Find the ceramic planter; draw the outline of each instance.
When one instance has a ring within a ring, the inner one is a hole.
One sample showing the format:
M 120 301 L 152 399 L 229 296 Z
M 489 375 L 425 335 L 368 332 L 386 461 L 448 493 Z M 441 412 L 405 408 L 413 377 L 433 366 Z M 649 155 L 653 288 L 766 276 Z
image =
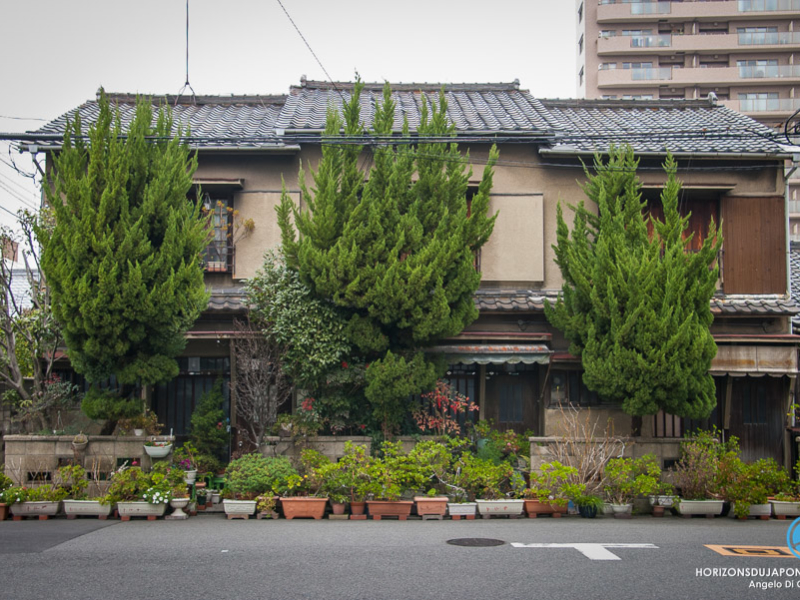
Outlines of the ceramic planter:
M 518 516 L 522 514 L 524 507 L 524 501 L 520 499 L 492 500 L 483 500 L 476 500 L 478 511 L 484 518 L 488 518 L 492 516 L 506 515 L 511 516 Z
M 187 485 L 191 485 L 195 483 L 197 475 L 197 470 L 187 470 L 184 474 L 184 480 Z
M 413 498 L 416 505 L 417 515 L 424 517 L 435 517 L 442 518 L 447 512 L 448 497 L 439 497 L 417 496 Z
M 723 507 L 723 500 L 689 500 L 681 499 L 678 505 L 678 512 L 685 517 L 689 517 L 695 515 L 702 515 L 711 518 L 722 513 Z
M 113 506 L 110 504 L 102 504 L 98 501 L 94 500 L 72 500 L 68 499 L 63 501 L 63 507 L 68 519 L 73 519 L 79 516 L 95 516 L 102 520 L 106 520 L 111 513 Z
M 146 453 L 152 458 L 162 458 L 167 457 L 170 453 L 172 449 L 172 443 L 167 445 L 149 446 L 145 445 L 144 448 Z
M 779 519 L 783 520 L 787 517 L 795 518 L 800 516 L 800 501 L 784 501 L 770 500 L 774 515 Z
M 578 505 L 578 511 L 581 517 L 586 518 L 595 518 L 599 509 L 593 505 Z
M 222 501 L 225 514 L 227 515 L 228 521 L 235 518 L 244 519 L 248 519 L 250 515 L 255 513 L 257 501 L 253 500 L 240 500 L 225 499 Z
M 396 517 L 400 520 L 407 520 L 408 517 L 414 504 L 413 501 L 367 501 L 366 504 L 369 515 L 375 520 L 381 520 L 381 518 L 391 516 Z
M 568 506 L 566 504 L 562 506 L 549 503 L 544 503 L 534 499 L 524 499 L 524 508 L 526 515 L 530 518 L 535 518 L 539 515 L 550 515 L 555 518 L 558 518 L 567 513 Z
M 613 504 L 612 502 L 611 506 L 613 515 L 616 518 L 630 518 L 632 513 L 633 505 L 632 503 L 620 504 Z
M 448 503 L 448 512 L 453 520 L 460 520 L 461 518 L 470 519 L 474 519 L 477 511 L 477 504 L 474 502 L 466 502 L 464 503 Z
M 15 520 L 20 520 L 25 517 L 33 516 L 37 516 L 41 519 L 46 519 L 57 514 L 59 510 L 61 502 L 59 501 L 54 502 L 50 501 L 32 501 L 30 502 L 17 502 L 11 505 L 10 511 Z
M 153 504 L 143 501 L 132 501 L 130 502 L 118 502 L 117 507 L 121 520 L 128 521 L 132 517 L 145 517 L 149 520 L 154 520 L 164 515 L 167 507 L 167 503 Z
M 749 506 L 748 517 L 754 517 L 764 520 L 768 520 L 772 513 L 772 505 L 768 503 L 766 504 L 752 504 Z M 735 504 L 732 504 L 730 509 L 729 516 L 733 518 L 737 518 L 735 514 Z M 746 519 L 747 517 L 740 517 Z
M 185 513 L 183 509 L 187 507 L 190 502 L 190 498 L 187 497 L 183 498 L 174 498 L 170 500 L 170 506 L 174 511 L 166 518 L 172 520 L 183 520 L 188 519 L 189 515 Z
M 322 498 L 314 497 L 289 497 L 285 498 L 281 498 L 280 503 L 283 510 L 284 517 L 289 520 L 296 518 L 305 518 L 322 519 L 324 515 L 328 500 L 327 497 Z

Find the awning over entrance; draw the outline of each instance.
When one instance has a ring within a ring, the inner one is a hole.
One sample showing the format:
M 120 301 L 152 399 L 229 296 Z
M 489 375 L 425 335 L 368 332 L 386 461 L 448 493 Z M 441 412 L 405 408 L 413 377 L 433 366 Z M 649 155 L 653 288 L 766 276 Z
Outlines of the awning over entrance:
M 493 364 L 545 364 L 549 363 L 552 352 L 546 345 L 536 344 L 474 344 L 470 345 L 458 345 L 436 346 L 426 350 L 431 353 L 442 353 L 451 364 L 478 364 L 482 365 Z
M 717 354 L 712 363 L 710 371 L 712 375 L 751 376 L 762 376 L 767 375 L 779 377 L 784 376 L 796 377 L 798 368 L 797 359 L 797 348 L 793 346 L 753 346 L 731 345 L 719 345 Z

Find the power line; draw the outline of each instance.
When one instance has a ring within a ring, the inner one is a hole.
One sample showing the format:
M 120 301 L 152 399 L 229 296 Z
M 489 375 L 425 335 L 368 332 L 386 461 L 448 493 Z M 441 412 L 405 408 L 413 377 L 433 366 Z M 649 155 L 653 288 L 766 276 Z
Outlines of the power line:
M 22 199 L 24 195 L 25 196 L 29 195 L 33 198 L 36 198 L 36 195 L 29 190 L 24 188 L 5 175 L 0 171 L 0 177 L 5 181 L 0 181 L 0 183 L 6 186 L 11 185 L 15 187 L 14 192 L 19 195 L 19 199 L 24 202 L 28 203 L 33 201 L 26 201 Z M 30 203 L 29 206 L 33 206 Z

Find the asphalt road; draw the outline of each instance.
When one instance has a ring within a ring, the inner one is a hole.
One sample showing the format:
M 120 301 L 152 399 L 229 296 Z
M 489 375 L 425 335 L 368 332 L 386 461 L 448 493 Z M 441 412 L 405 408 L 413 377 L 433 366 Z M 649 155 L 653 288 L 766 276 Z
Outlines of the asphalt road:
M 58 520 L 0 522 L 0 598 L 9 600 L 46 599 L 106 600 L 123 599 L 295 599 L 390 600 L 441 599 L 473 600 L 502 599 L 655 599 L 796 598 L 800 596 L 800 559 L 793 556 L 723 556 L 705 545 L 787 547 L 786 534 L 791 521 L 746 521 L 640 517 L 625 521 L 608 518 L 588 520 L 582 518 L 455 521 L 228 521 L 221 515 L 203 515 L 184 521 L 136 521 Z M 446 542 L 458 538 L 497 539 L 505 543 L 490 547 L 459 547 Z M 736 569 L 770 570 L 767 575 L 740 574 Z M 713 569 L 735 570 L 726 576 L 714 575 Z M 599 546 L 595 544 L 633 544 L 641 547 Z M 781 583 L 780 589 L 753 587 Z M 771 570 L 795 571 L 790 577 Z

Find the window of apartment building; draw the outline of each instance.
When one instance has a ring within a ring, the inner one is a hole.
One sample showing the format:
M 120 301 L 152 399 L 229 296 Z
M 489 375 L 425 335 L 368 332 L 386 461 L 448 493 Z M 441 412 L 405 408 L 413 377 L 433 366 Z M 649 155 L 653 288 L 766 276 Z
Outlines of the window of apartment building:
M 617 63 L 615 62 L 613 63 L 600 63 L 598 67 L 598 70 L 613 70 L 617 68 Z
M 698 33 L 701 35 L 722 35 L 728 33 L 728 27 L 727 23 L 706 23 L 702 22 L 698 24 Z
M 685 99 L 685 92 L 682 90 L 675 92 L 665 92 L 663 91 L 659 93 L 659 99 Z
M 642 36 L 651 35 L 654 31 L 651 29 L 641 29 L 637 30 L 622 30 L 621 35 L 624 36 Z
M 753 78 L 778 77 L 778 59 L 756 59 L 754 60 L 737 60 L 737 66 L 739 70 L 739 76 L 742 78 Z
M 582 34 L 579 39 L 578 44 L 579 55 L 583 53 L 584 39 L 584 35 Z
M 779 44 L 778 26 L 760 26 L 758 27 L 737 27 L 738 43 L 741 45 L 754 45 Z
M 602 94 L 601 99 L 606 100 L 612 100 L 617 99 L 617 96 L 612 94 L 613 95 L 603 95 Z
M 606 38 L 615 37 L 618 33 L 614 30 L 601 30 L 599 33 L 599 37 L 602 38 Z
M 636 69 L 653 68 L 653 63 L 651 62 L 622 62 L 622 69 Z
M 636 95 L 623 95 L 622 98 L 624 100 L 653 100 L 653 94 L 638 94 Z

